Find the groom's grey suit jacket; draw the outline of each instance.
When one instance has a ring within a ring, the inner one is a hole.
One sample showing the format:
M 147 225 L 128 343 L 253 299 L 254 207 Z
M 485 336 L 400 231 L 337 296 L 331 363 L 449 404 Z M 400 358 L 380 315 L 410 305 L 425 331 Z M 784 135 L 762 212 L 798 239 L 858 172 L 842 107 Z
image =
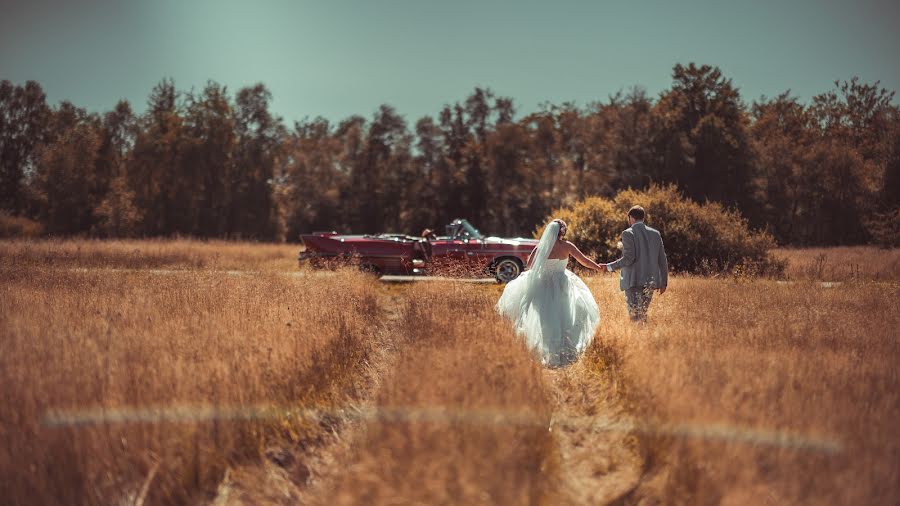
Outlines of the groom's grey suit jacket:
M 667 261 L 661 236 L 659 232 L 641 222 L 637 222 L 622 233 L 623 257 L 607 265 L 610 271 L 621 270 L 620 279 L 620 290 L 651 285 L 655 288 L 666 287 L 668 282 Z

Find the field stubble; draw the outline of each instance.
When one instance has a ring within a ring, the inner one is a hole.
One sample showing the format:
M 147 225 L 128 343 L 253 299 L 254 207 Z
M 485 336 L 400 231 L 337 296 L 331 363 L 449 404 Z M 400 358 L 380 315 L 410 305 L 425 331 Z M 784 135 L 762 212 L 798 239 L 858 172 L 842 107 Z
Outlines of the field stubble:
M 673 277 L 669 292 L 654 301 L 648 326 L 631 325 L 612 276 L 586 277 L 604 315 L 593 346 L 577 364 L 562 371 L 542 371 L 492 308 L 501 287 L 452 284 L 378 286 L 371 277 L 340 270 L 328 278 L 279 276 L 294 267 L 292 246 L 183 242 L 12 241 L 0 243 L 0 381 L 5 386 L 0 416 L 0 494 L 12 504 L 133 502 L 145 493 L 147 503 L 246 502 L 430 503 L 893 504 L 900 496 L 900 436 L 895 424 L 900 417 L 897 276 L 895 268 L 859 268 L 854 276 L 819 269 L 821 252 L 788 251 L 790 285 L 767 280 Z M 252 412 L 257 406 L 312 407 L 335 413 L 346 407 L 377 414 L 348 425 L 335 416 L 315 418 L 276 416 L 47 426 L 47 413 L 97 409 L 216 406 Z M 843 264 L 889 265 L 896 252 L 871 249 L 823 253 Z M 841 448 L 836 452 L 746 437 L 754 431 L 832 441 Z M 342 448 L 325 460 L 312 458 L 316 448 L 336 442 Z M 147 268 L 185 270 L 176 276 L 158 276 L 140 271 Z M 609 420 L 608 427 L 579 426 L 566 420 Z M 257 273 L 239 278 L 222 274 L 229 268 Z M 847 281 L 826 289 L 812 280 Z
M 786 275 L 788 279 L 795 280 L 839 281 L 865 281 L 900 282 L 900 249 L 886 249 L 874 247 L 832 247 L 834 248 L 780 249 L 773 251 L 776 258 L 787 261 Z
M 594 279 L 590 285 L 606 311 L 598 336 L 618 357 L 618 374 L 632 415 L 658 428 L 693 427 L 691 431 L 663 430 L 640 437 L 647 469 L 640 485 L 631 495 L 633 500 L 655 499 L 663 503 L 706 504 L 894 504 L 900 496 L 900 432 L 896 421 L 900 418 L 899 329 L 898 283 L 852 282 L 828 289 L 813 281 L 784 284 L 763 280 L 750 281 L 691 278 L 674 279 L 668 292 L 653 302 L 650 325 L 638 327 L 627 324 L 621 303 L 606 279 Z M 748 435 L 753 430 L 831 441 L 841 449 L 834 453 L 803 444 L 755 444 Z
M 226 468 L 236 463 L 259 461 L 272 446 L 295 449 L 316 444 L 323 430 L 318 421 L 289 416 L 291 406 L 331 406 L 345 403 L 361 388 L 357 383 L 373 349 L 368 334 L 381 323 L 375 281 L 355 273 L 339 273 L 327 284 L 313 278 L 292 278 L 266 273 L 238 278 L 200 268 L 174 277 L 124 271 L 90 270 L 79 272 L 19 260 L 26 256 L 20 252 L 0 260 L 0 380 L 4 387 L 0 418 L 0 494 L 7 504 L 129 503 L 139 498 L 145 481 L 150 481 L 145 498 L 150 503 L 198 502 L 212 496 Z M 87 410 L 125 414 L 123 423 L 46 424 L 49 415 L 65 420 L 66 413 Z M 90 265 L 110 265 L 106 244 L 91 252 L 91 244 L 83 246 Z M 205 262 L 221 253 L 200 245 L 198 257 Z M 261 406 L 275 407 L 274 413 L 249 416 Z M 179 251 L 179 246 L 162 244 L 161 250 Z M 169 421 L 174 407 L 182 418 Z M 245 244 L 239 251 L 255 249 Z

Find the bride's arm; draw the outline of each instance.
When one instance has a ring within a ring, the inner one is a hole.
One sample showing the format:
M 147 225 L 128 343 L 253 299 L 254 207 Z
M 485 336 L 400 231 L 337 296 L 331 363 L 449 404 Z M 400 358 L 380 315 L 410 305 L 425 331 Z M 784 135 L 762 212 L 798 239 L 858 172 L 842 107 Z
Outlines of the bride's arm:
M 566 241 L 569 250 L 569 254 L 580 264 L 588 268 L 602 272 L 606 272 L 606 267 L 598 264 L 582 253 L 575 245 L 570 242 Z

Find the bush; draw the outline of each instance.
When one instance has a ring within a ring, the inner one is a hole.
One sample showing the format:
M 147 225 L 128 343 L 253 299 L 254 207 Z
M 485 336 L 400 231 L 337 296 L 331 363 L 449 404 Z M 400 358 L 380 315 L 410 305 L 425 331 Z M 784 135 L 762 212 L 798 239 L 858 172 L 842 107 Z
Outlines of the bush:
M 699 274 L 730 273 L 780 275 L 784 269 L 784 264 L 769 253 L 776 245 L 768 233 L 751 231 L 745 218 L 717 203 L 700 204 L 682 196 L 675 186 L 652 186 L 645 191 L 622 190 L 612 200 L 601 197 L 588 198 L 569 207 L 555 210 L 552 217 L 565 219 L 569 226 L 568 238 L 589 256 L 611 261 L 621 254 L 619 244 L 622 231 L 627 227 L 626 212 L 634 205 L 641 205 L 647 212 L 646 223 L 662 233 L 670 270 Z
M 41 224 L 37 222 L 24 217 L 10 215 L 4 212 L 0 211 L 0 238 L 33 237 L 37 237 L 43 234 L 43 228 Z

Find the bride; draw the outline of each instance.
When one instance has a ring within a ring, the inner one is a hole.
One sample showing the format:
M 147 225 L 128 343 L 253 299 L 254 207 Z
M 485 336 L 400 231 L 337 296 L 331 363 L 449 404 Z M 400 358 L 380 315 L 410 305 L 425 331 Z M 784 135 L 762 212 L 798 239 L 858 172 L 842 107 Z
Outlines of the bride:
M 566 269 L 569 255 L 585 267 L 603 272 L 605 268 L 588 258 L 572 243 L 563 239 L 568 228 L 562 219 L 554 219 L 546 227 L 537 246 L 528 259 L 527 270 L 517 278 L 507 284 L 496 306 L 498 312 L 513 322 L 516 331 L 524 336 L 528 347 L 539 356 L 543 365 L 550 367 L 561 367 L 571 364 L 590 344 L 600 318 L 599 308 L 587 286 L 577 275 Z

